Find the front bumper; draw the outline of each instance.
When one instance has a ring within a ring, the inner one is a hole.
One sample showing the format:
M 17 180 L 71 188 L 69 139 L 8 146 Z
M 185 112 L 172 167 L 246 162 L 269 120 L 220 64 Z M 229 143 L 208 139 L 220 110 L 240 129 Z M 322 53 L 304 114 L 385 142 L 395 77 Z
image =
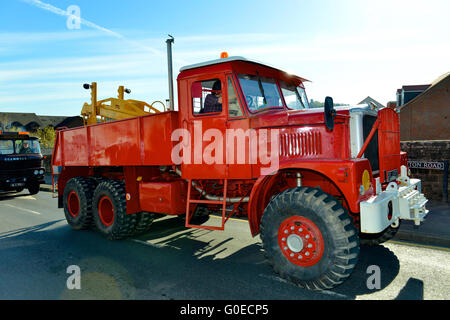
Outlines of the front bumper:
M 421 192 L 421 180 L 417 179 L 411 179 L 407 178 L 402 180 L 399 186 L 392 181 L 385 190 L 377 195 L 372 197 L 368 200 L 360 203 L 360 220 L 362 233 L 380 233 L 392 224 L 396 225 L 400 219 L 409 220 L 413 220 L 416 225 L 420 225 L 429 211 L 424 207 L 428 201 Z
M 44 174 L 33 174 L 36 170 L 40 171 L 41 170 L 45 172 L 43 168 L 30 168 L 32 169 L 27 168 L 27 169 L 8 170 L 8 171 L 4 170 L 0 171 L 0 190 L 4 191 L 15 190 L 21 188 L 27 188 L 30 184 L 39 183 L 41 184 L 45 182 L 44 179 Z

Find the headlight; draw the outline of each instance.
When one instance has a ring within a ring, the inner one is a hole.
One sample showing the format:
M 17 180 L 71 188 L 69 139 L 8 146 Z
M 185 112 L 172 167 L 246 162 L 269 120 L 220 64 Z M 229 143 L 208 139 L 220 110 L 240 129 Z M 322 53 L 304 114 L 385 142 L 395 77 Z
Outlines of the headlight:
M 39 172 L 41 175 L 44 173 L 44 170 L 41 169 Z
M 39 171 L 38 170 L 34 170 L 34 175 L 38 175 Z

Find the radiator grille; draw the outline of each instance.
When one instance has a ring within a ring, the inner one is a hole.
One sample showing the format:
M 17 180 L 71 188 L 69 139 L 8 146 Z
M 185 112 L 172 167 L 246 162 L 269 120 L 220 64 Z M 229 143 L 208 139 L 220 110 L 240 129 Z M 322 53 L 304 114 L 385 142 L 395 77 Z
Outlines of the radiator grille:
M 288 157 L 305 156 L 317 155 L 321 154 L 321 137 L 320 132 L 316 131 L 308 131 L 310 132 L 296 133 L 284 133 L 280 134 L 280 156 Z
M 38 168 L 42 167 L 42 161 L 39 159 L 25 159 L 27 160 L 11 161 L 7 161 L 3 160 L 0 165 L 2 170 L 12 170 L 28 168 Z

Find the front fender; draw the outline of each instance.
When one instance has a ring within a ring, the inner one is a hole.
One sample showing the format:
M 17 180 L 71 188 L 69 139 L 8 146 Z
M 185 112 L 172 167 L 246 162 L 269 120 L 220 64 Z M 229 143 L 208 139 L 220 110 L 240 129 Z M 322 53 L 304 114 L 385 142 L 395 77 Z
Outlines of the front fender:
M 315 172 L 323 176 L 332 182 L 340 192 L 344 198 L 351 212 L 356 213 L 360 213 L 360 202 L 366 200 L 374 194 L 374 183 L 369 161 L 365 159 L 337 160 L 329 160 L 319 159 L 321 160 L 293 161 L 285 162 L 281 164 L 279 170 L 274 174 L 259 177 L 253 186 L 249 201 L 248 214 L 248 218 L 252 235 L 258 235 L 261 218 L 265 208 L 269 202 L 271 196 L 268 192 L 275 181 L 278 174 L 283 171 L 288 170 L 294 170 L 298 171 L 305 170 Z M 359 192 L 362 181 L 362 177 L 364 170 L 369 170 L 371 185 L 362 197 Z

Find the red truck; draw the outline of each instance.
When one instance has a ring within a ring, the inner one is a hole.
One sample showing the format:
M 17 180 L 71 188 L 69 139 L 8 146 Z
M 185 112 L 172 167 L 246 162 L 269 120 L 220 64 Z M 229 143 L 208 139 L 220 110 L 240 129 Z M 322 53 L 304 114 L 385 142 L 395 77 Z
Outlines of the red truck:
M 58 176 L 58 207 L 63 208 L 68 224 L 74 229 L 94 228 L 109 239 L 120 239 L 148 231 L 155 214 L 186 215 L 186 227 L 224 230 L 225 222 L 233 215 L 247 217 L 252 236 L 260 235 L 267 259 L 280 276 L 302 287 L 315 290 L 332 288 L 348 278 L 358 260 L 360 244 L 378 244 L 393 237 L 402 219 L 413 220 L 418 225 L 428 212 L 424 206 L 427 201 L 421 192 L 421 181 L 408 176 L 406 154 L 400 151 L 398 114 L 390 108 L 377 109 L 372 106 L 334 108 L 331 97 L 326 99 L 324 108 L 310 108 L 304 85 L 307 80 L 262 63 L 239 57 L 227 57 L 184 67 L 178 75 L 178 111 L 170 110 L 159 113 L 58 131 L 52 159 L 53 174 Z M 220 226 L 194 225 L 194 217 L 220 211 L 222 222 Z

